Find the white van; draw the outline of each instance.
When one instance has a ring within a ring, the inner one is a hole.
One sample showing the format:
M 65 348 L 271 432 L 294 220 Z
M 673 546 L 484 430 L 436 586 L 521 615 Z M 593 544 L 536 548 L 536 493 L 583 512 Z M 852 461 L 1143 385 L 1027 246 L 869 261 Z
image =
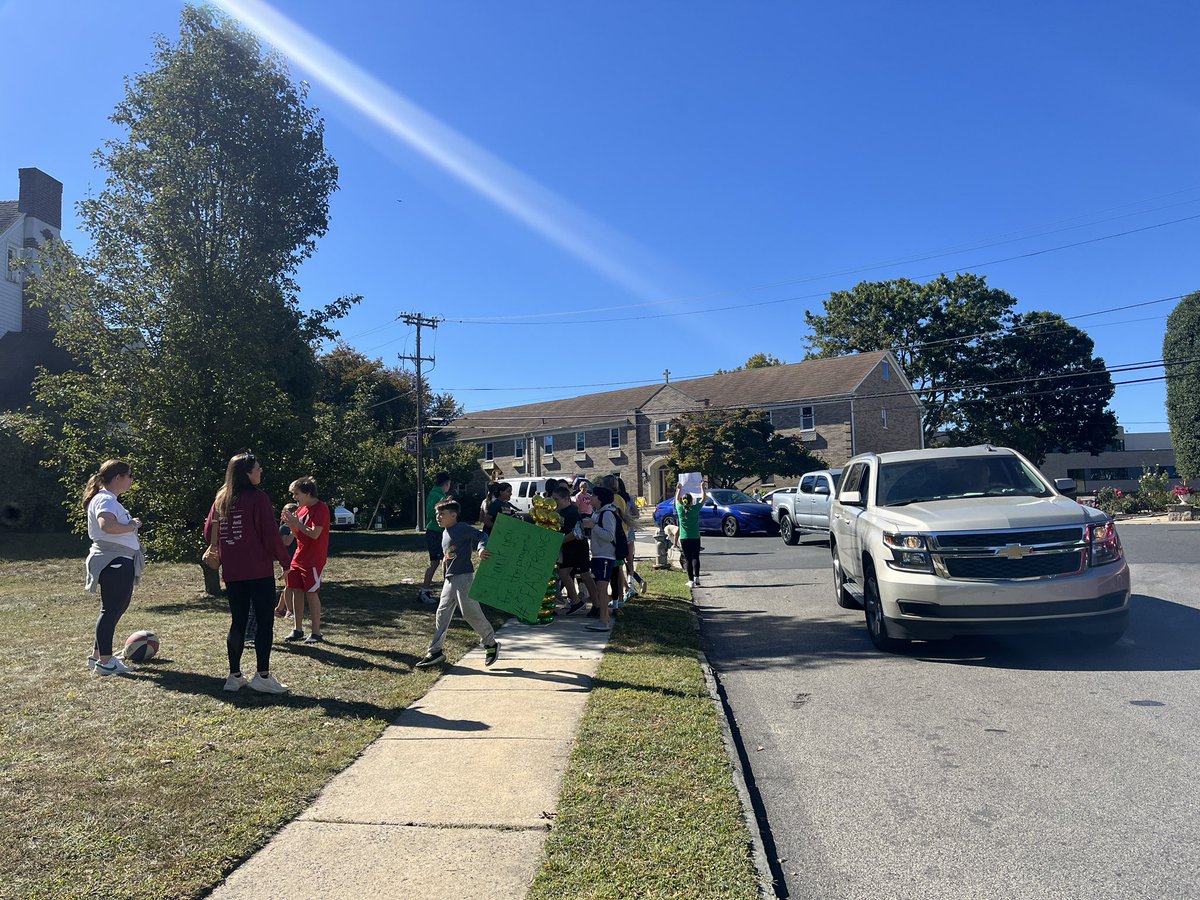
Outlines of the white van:
M 532 498 L 542 493 L 545 488 L 546 477 L 519 477 L 502 479 L 512 487 L 512 494 L 510 501 L 517 509 L 522 516 L 530 516 L 532 509 Z

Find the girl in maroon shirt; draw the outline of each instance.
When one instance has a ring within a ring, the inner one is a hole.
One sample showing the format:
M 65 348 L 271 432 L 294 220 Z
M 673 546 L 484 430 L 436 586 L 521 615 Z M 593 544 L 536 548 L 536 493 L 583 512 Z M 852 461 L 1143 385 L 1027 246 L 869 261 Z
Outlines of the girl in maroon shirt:
M 214 527 L 219 529 L 218 545 L 231 613 L 231 625 L 227 638 L 230 673 L 223 688 L 234 692 L 245 686 L 264 693 L 284 693 L 289 689 L 270 674 L 269 662 L 272 645 L 275 595 L 274 564 L 277 560 L 286 572 L 292 555 L 280 537 L 275 510 L 269 498 L 260 488 L 263 469 L 253 454 L 246 451 L 229 459 L 223 487 L 218 491 L 204 528 L 205 541 L 209 541 Z M 252 679 L 245 679 L 240 667 L 250 607 L 255 611 L 258 631 L 256 637 L 257 672 Z

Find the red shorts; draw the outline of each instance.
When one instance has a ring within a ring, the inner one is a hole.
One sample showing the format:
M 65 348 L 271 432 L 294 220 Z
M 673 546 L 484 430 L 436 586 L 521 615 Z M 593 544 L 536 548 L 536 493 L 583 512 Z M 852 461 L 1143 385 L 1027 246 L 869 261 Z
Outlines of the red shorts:
M 297 589 L 302 590 L 306 593 L 316 593 L 320 590 L 322 570 L 314 567 L 301 567 L 293 565 L 286 573 L 286 586 L 291 589 Z

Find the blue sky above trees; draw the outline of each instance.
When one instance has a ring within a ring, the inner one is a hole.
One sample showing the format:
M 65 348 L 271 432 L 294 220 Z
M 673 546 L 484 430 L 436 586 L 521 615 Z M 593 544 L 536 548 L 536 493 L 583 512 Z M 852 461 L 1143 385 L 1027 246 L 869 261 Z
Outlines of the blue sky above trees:
M 230 0 L 226 4 L 288 46 L 291 67 L 327 120 L 326 143 L 341 169 L 329 233 L 299 274 L 304 306 L 319 306 L 346 292 L 366 297 L 341 328 L 352 345 L 389 363 L 414 349 L 410 330 L 392 319 L 404 309 L 491 324 L 444 323 L 422 346 L 438 356 L 430 384 L 476 409 L 579 393 L 563 385 L 658 380 L 665 366 L 681 378 L 733 367 L 760 350 L 794 362 L 803 354 L 803 311 L 859 281 L 973 270 L 1020 299 L 1018 308 L 1057 311 L 1088 332 L 1110 366 L 1159 359 L 1169 302 L 1088 315 L 1179 295 L 1200 288 L 1200 175 L 1193 164 L 1200 128 L 1189 41 L 1200 25 L 1200 11 L 1187 4 L 922 4 L 632 4 L 365 2 L 279 4 L 291 22 L 272 21 L 262 4 Z M 65 184 L 64 234 L 75 244 L 86 242 L 70 204 L 101 184 L 90 153 L 115 132 L 107 118 L 122 95 L 122 77 L 148 67 L 154 33 L 177 36 L 179 4 L 171 2 L 60 3 L 49 28 L 24 4 L 0 0 L 0 32 L 7 33 L 6 64 L 29 88 L 5 95 L 5 139 L 0 142 L 0 196 L 16 197 L 16 168 L 37 165 Z M 1113 408 L 1130 431 L 1165 430 L 1164 387 L 1153 383 L 1118 386 Z M 597 358 L 597 331 L 616 337 L 624 356 Z M 1114 375 L 1114 381 L 1161 375 L 1159 370 Z

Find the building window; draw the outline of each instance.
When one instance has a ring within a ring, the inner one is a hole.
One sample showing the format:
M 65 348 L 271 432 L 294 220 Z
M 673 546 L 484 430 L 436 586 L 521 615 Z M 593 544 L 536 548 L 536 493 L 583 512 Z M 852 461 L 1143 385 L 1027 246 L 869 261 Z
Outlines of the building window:
M 886 382 L 890 380 L 890 365 L 889 361 L 885 360 L 882 362 L 881 373 L 882 380 Z
M 576 452 L 581 453 L 586 451 L 586 443 L 585 432 L 581 431 L 576 431 Z
M 814 407 L 810 406 L 803 406 L 801 409 L 801 430 L 808 431 L 814 430 L 815 424 Z
M 669 431 L 670 423 L 666 421 L 661 421 L 656 423 L 656 443 L 665 443 L 669 441 Z
M 492 442 L 487 442 L 485 445 L 485 460 L 490 461 L 494 459 L 494 446 Z
M 610 428 L 610 450 L 619 450 L 621 446 L 620 441 L 620 432 L 619 428 Z
M 12 267 L 21 259 L 20 248 L 10 244 L 7 248 L 6 269 L 6 277 L 8 281 L 15 282 L 19 282 L 20 278 L 20 270 Z
M 514 459 L 523 459 L 526 454 L 526 438 L 520 438 L 514 440 Z
M 887 430 L 888 427 L 888 422 L 887 409 L 882 407 L 881 411 L 881 415 L 882 427 Z
M 544 441 L 544 454 L 551 457 L 554 453 L 554 440 L 553 435 L 546 435 Z

